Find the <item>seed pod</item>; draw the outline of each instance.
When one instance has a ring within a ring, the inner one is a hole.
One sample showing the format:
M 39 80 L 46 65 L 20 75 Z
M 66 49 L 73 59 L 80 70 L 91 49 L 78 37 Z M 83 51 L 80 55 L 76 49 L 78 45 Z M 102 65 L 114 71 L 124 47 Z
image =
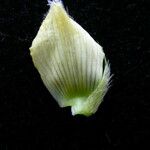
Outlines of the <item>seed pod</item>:
M 50 5 L 50 9 L 37 34 L 35 38 L 32 43 L 30 50 L 34 65 L 38 70 L 45 85 L 49 91 L 58 103 L 60 107 L 71 106 L 72 115 L 80 114 L 88 116 L 96 112 L 99 106 L 102 101 L 104 96 L 107 91 L 109 86 L 110 76 L 110 70 L 108 62 L 106 60 L 105 55 L 100 45 L 77 23 L 69 16 L 62 5 L 61 1 L 51 1 Z

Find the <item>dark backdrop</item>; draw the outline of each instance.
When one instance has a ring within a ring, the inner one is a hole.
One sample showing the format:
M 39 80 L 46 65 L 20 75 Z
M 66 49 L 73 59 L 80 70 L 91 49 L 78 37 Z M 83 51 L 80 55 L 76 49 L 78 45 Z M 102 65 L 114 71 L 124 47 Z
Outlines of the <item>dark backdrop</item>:
M 19 150 L 25 149 L 27 150 L 39 148 L 43 150 L 74 150 L 87 149 L 86 147 L 92 150 L 119 150 L 128 149 L 132 146 L 137 146 L 144 149 L 148 143 L 150 138 L 150 124 L 147 123 L 150 119 L 150 98 L 148 97 L 149 85 L 148 80 L 150 77 L 150 65 L 149 61 L 150 51 L 149 41 L 150 31 L 150 11 L 148 8 L 150 5 L 150 1 L 142 0 L 135 1 L 131 0 L 112 0 L 108 1 L 104 0 L 65 0 L 65 7 L 68 8 L 69 14 L 93 36 L 95 40 L 99 42 L 103 47 L 107 57 L 110 61 L 112 73 L 114 74 L 112 86 L 96 114 L 88 118 L 81 116 L 71 116 L 70 108 L 61 109 L 49 93 L 43 84 L 38 73 L 33 64 L 28 50 L 39 28 L 41 23 L 49 8 L 46 0 L 0 0 L 0 150 L 12 150 L 10 149 Z

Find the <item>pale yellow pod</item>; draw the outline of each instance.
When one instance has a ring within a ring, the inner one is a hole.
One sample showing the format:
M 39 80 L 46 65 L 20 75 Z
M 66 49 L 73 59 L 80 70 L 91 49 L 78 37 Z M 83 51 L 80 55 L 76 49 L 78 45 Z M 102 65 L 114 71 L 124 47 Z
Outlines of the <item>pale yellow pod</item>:
M 102 101 L 104 96 L 107 91 L 109 86 L 110 76 L 110 68 L 108 63 L 106 60 L 105 55 L 101 46 L 77 23 L 69 16 L 65 10 L 61 1 L 51 1 L 50 9 L 37 34 L 35 38 L 32 43 L 30 50 L 33 61 L 35 66 L 39 72 L 44 83 L 47 88 L 52 95 L 58 103 L 60 107 L 71 106 L 72 115 L 80 114 L 88 116 L 96 112 L 99 106 Z

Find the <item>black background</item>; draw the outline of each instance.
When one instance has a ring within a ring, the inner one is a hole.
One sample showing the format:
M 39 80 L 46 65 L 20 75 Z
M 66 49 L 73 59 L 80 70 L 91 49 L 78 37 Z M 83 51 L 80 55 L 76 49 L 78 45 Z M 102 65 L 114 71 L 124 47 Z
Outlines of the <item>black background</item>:
M 28 50 L 49 8 L 46 0 L 0 0 L 0 150 L 20 150 L 25 149 L 27 150 L 39 148 L 43 150 L 74 150 L 87 149 L 86 147 L 92 150 L 117 150 L 129 149 L 133 146 L 137 146 L 144 149 L 149 142 L 150 136 L 150 124 L 148 123 L 150 119 L 150 110 L 149 85 L 148 80 L 150 77 L 150 45 L 149 47 L 150 25 L 150 1 L 142 0 L 137 1 L 127 0 L 109 0 L 111 1 L 102 0 L 98 1 L 94 0 L 65 0 L 64 3 L 70 15 L 92 35 L 103 47 L 107 57 L 110 61 L 112 73 L 114 74 L 112 86 L 96 114 L 90 117 L 79 116 L 71 116 L 70 108 L 61 109 L 49 93 L 43 84 L 38 73 L 33 64 Z

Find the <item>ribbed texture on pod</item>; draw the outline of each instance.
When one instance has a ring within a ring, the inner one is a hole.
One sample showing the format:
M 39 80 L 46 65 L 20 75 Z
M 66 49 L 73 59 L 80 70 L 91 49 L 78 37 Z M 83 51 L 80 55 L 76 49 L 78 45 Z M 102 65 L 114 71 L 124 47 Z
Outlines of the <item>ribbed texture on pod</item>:
M 39 30 L 37 35 L 33 41 L 30 49 L 32 58 L 35 66 L 39 72 L 44 83 L 47 88 L 52 95 L 56 100 L 61 107 L 71 106 L 71 110 L 73 115 L 80 114 L 88 116 L 96 112 L 104 96 L 108 89 L 110 77 L 110 70 L 103 51 L 101 46 L 97 43 L 94 40 L 86 31 L 67 14 L 61 2 L 56 0 L 56 2 L 52 1 L 50 7 L 50 9 Z

